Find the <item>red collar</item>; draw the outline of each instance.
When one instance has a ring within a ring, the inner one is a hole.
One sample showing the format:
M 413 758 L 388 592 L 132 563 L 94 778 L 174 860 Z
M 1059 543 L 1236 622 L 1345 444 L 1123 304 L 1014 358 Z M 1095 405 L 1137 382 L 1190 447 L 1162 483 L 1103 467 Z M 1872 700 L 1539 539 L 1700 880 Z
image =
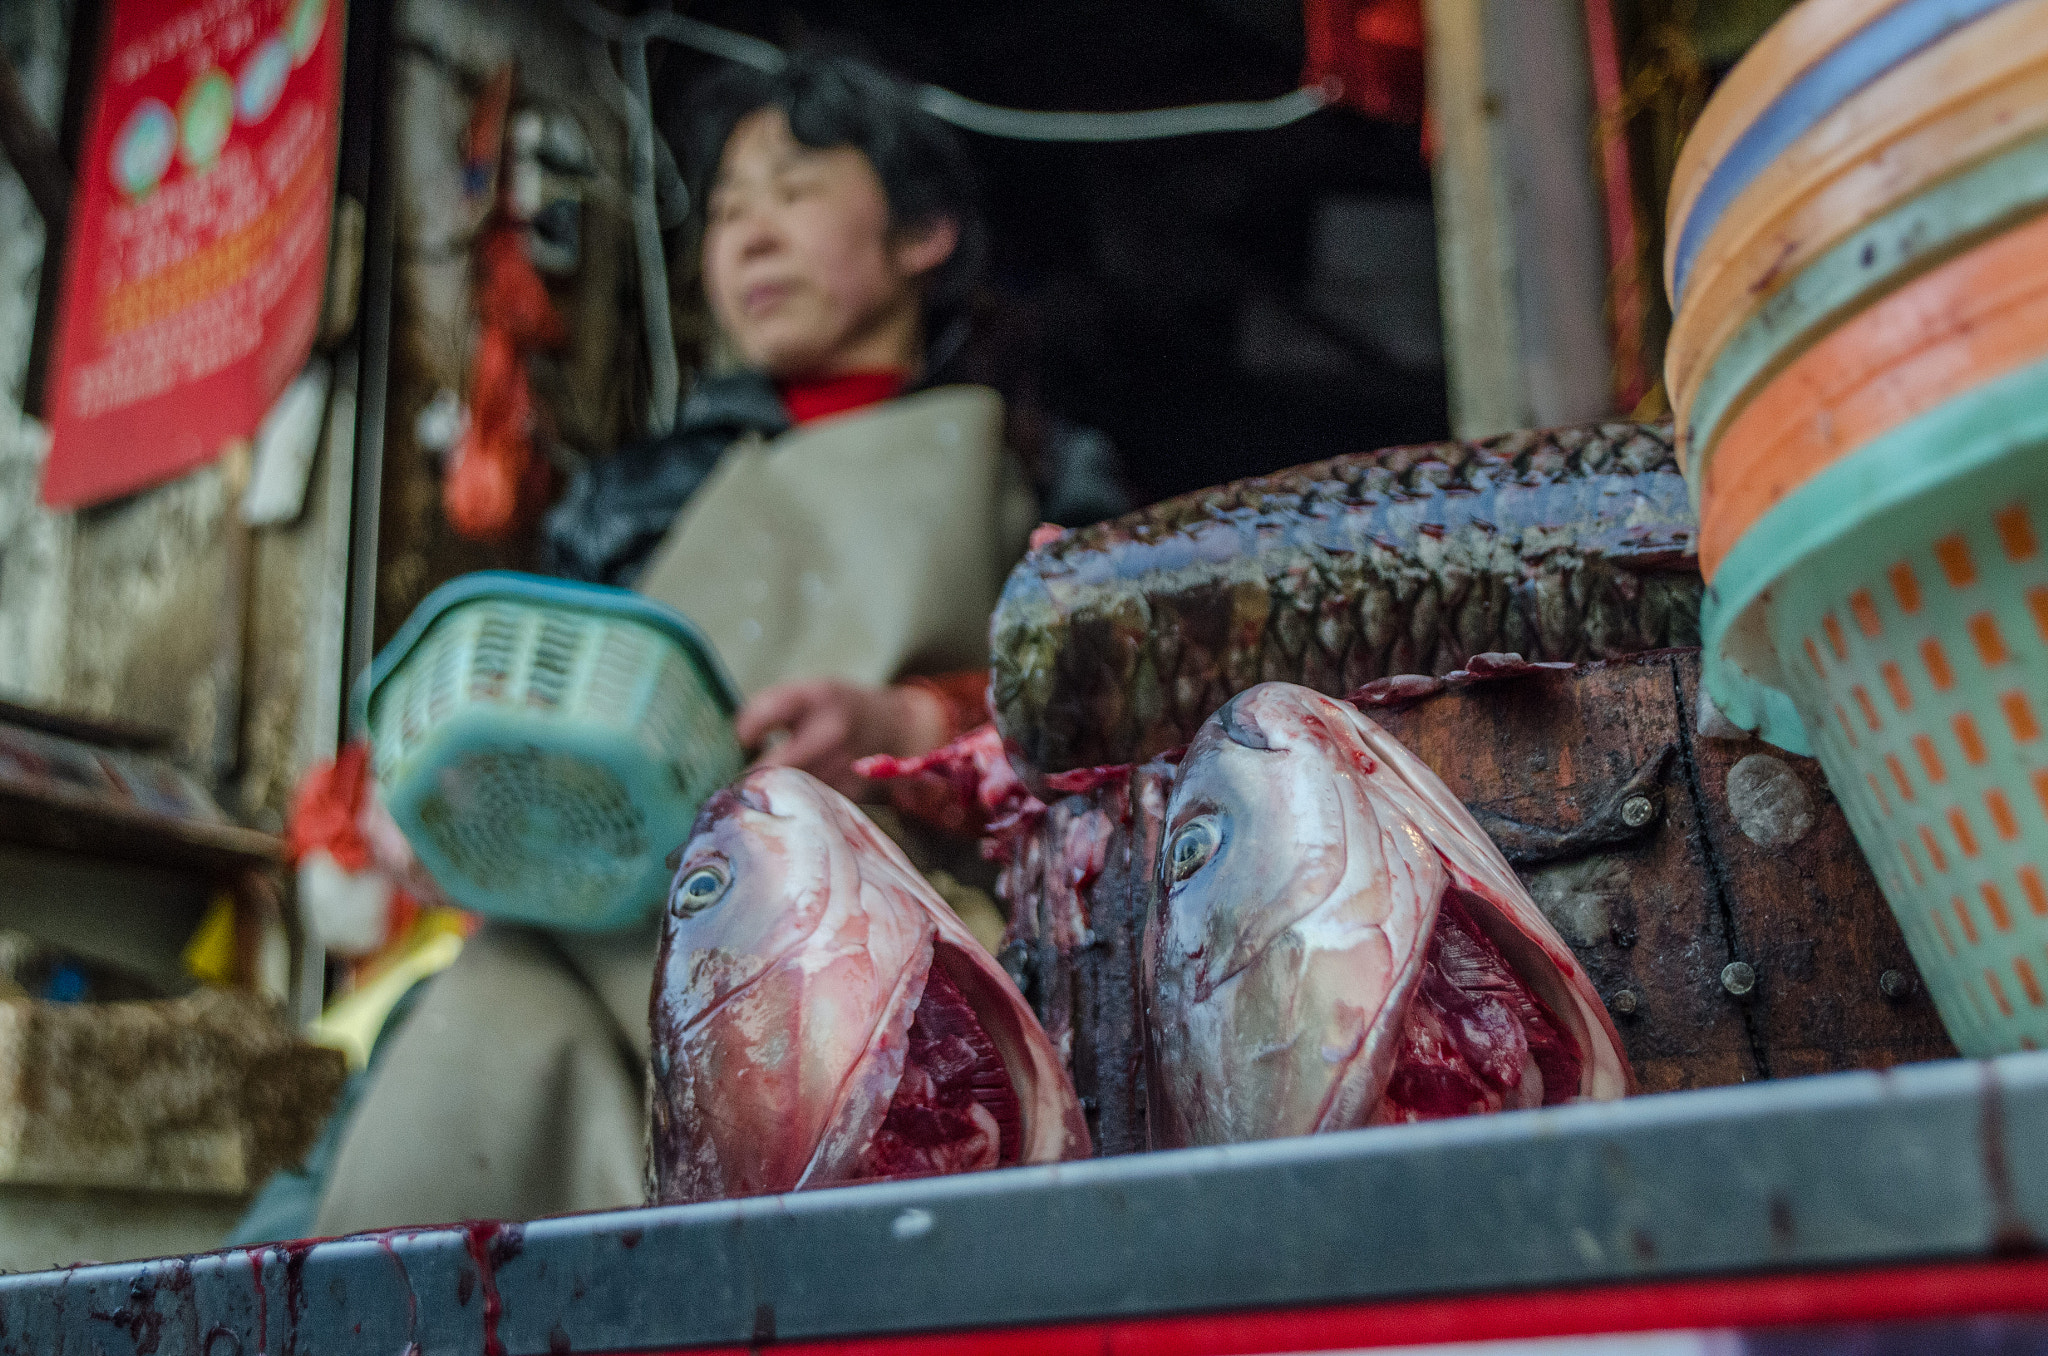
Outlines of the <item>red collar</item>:
M 907 373 L 899 369 L 871 369 L 852 371 L 810 381 L 777 382 L 777 389 L 795 424 L 802 425 L 830 416 L 855 410 L 893 398 L 901 393 L 907 384 Z

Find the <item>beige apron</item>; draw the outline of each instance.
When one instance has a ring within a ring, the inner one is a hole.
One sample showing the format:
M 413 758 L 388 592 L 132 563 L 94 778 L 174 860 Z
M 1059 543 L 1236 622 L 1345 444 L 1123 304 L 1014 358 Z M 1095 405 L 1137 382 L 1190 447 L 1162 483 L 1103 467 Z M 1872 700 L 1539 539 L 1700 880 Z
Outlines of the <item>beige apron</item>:
M 986 663 L 987 621 L 1008 568 L 1021 556 L 1036 511 L 1020 471 L 1000 446 L 1001 400 L 984 388 L 943 388 L 808 425 L 766 443 L 752 437 L 735 446 L 682 514 L 645 573 L 641 590 L 690 614 L 715 645 L 744 693 L 793 678 L 832 677 L 865 684 Z M 600 938 L 487 924 L 426 993 L 387 1049 L 344 1137 L 314 1228 L 319 1235 L 475 1218 L 515 1219 L 636 1205 L 642 1202 L 648 997 L 657 931 L 652 924 Z
M 658 549 L 641 581 L 640 591 L 683 612 L 701 627 L 745 694 L 782 682 L 828 676 L 874 686 L 909 672 L 935 672 L 984 666 L 989 616 L 1003 580 L 1027 540 L 1035 512 L 1014 461 L 1001 448 L 1002 401 L 985 387 L 940 388 L 797 429 L 769 442 L 749 437 L 727 453 Z

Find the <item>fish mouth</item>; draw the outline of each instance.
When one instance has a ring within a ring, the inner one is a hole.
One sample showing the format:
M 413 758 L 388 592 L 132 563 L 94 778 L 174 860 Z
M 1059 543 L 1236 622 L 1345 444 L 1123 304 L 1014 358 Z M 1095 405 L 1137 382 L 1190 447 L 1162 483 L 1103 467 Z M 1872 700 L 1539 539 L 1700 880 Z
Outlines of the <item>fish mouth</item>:
M 1256 717 L 1244 711 L 1241 705 L 1245 697 L 1253 695 L 1255 689 L 1232 697 L 1216 714 L 1224 736 L 1234 743 L 1246 748 L 1259 751 L 1273 751 L 1276 746 L 1257 722 Z
M 703 802 L 694 821 L 689 837 L 694 839 L 722 819 L 737 817 L 747 811 L 770 815 L 776 814 L 767 796 L 747 780 L 716 791 Z

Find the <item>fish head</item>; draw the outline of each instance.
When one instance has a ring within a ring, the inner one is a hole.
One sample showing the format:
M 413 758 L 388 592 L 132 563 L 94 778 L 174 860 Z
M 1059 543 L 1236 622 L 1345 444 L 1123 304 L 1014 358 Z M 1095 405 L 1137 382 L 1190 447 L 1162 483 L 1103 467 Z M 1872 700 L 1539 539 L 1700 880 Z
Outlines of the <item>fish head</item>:
M 929 914 L 900 877 L 910 868 L 876 851 L 872 827 L 843 798 L 799 770 L 763 767 L 708 800 L 681 855 L 666 909 L 650 1010 L 655 1093 L 652 1164 L 658 1200 L 707 1199 L 795 1190 L 874 1133 L 902 1073 L 911 1018 L 931 968 L 935 930 Z
M 1447 899 L 1484 941 L 1471 941 L 1462 921 L 1429 990 L 1431 1011 L 1488 1009 L 1541 1034 L 1551 1075 L 1495 1085 L 1540 1102 L 1622 1096 L 1634 1085 L 1618 1036 L 1590 979 L 1477 822 L 1428 767 L 1352 706 L 1292 684 L 1268 683 L 1236 696 L 1205 723 L 1176 772 L 1162 829 L 1159 886 L 1143 949 L 1154 1142 L 1163 1145 L 1230 1142 L 1359 1127 L 1402 1109 L 1381 1107 L 1397 1063 L 1418 1048 L 1407 1026 Z
M 856 867 L 845 840 L 810 787 L 792 776 L 764 768 L 708 798 L 697 816 L 691 837 L 679 852 L 664 914 L 665 959 L 689 967 L 681 974 L 665 975 L 671 996 L 700 1007 L 713 1004 L 804 947 L 824 924 L 835 888 L 843 893 L 852 885 Z
M 1158 904 L 1148 921 L 1143 963 L 1151 1033 L 1156 1143 L 1212 1143 L 1310 1133 L 1369 1110 L 1390 1070 L 1392 1045 L 1446 881 L 1439 859 L 1412 824 L 1384 813 L 1370 780 L 1377 767 L 1341 705 L 1306 688 L 1274 683 L 1249 689 L 1222 706 L 1200 730 L 1176 771 L 1162 834 Z
M 969 1048 L 1003 1067 L 1018 1107 L 1002 1102 L 1005 1161 L 1041 1162 L 1087 1154 L 1086 1124 L 1057 1055 L 1008 978 L 903 855 L 850 801 L 800 770 L 762 767 L 708 800 L 680 857 L 666 910 L 651 1006 L 654 1098 L 651 1162 L 655 1199 L 668 1202 L 767 1194 L 890 1174 L 877 1163 L 985 1163 L 971 1155 L 931 1153 L 890 1140 L 885 1121 L 908 1070 L 930 1072 L 914 1053 L 930 1034 L 913 1026 L 929 993 L 941 993 L 953 1034 L 967 1037 L 933 1058 L 958 1064 Z
M 1348 796 L 1346 742 L 1332 738 L 1329 716 L 1286 685 L 1268 683 L 1232 698 L 1201 728 L 1179 765 L 1168 806 L 1161 853 L 1162 947 L 1170 948 L 1203 997 L 1241 970 L 1301 918 L 1331 896 L 1347 875 L 1347 847 L 1356 835 L 1354 796 Z

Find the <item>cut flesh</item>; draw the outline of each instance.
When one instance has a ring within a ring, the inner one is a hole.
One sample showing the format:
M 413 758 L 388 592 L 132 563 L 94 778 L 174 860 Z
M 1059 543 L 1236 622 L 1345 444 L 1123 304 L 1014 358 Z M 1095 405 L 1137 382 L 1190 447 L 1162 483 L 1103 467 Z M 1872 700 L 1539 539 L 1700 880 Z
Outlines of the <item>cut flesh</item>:
M 1409 1122 L 1560 1103 L 1578 1095 L 1583 1061 L 1573 1039 L 1474 921 L 1453 890 L 1444 897 L 1419 986 L 1404 1021 L 1392 1076 L 1371 1121 L 1376 1124 Z
M 1022 1144 L 1021 1106 L 997 1048 L 956 984 L 937 963 L 933 965 L 909 1030 L 905 1068 L 886 1115 L 866 1155 L 863 1179 L 911 1177 L 991 1168 L 1018 1162 Z

